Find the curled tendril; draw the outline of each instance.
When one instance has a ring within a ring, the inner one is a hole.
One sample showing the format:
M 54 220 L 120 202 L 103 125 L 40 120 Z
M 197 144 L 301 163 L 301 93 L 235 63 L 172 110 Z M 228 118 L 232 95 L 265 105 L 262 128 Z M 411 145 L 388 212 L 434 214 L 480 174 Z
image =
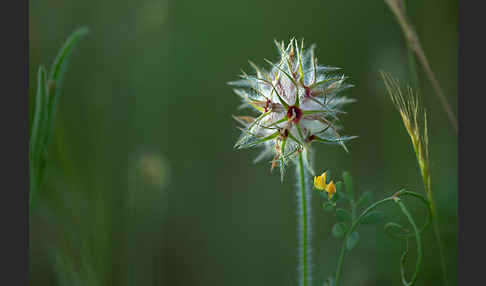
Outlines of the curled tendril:
M 403 226 L 397 223 L 393 222 L 390 222 L 385 224 L 384 229 L 385 232 L 390 238 L 400 240 L 407 240 L 411 235 L 409 230 Z
M 407 238 L 406 241 L 406 246 L 405 250 L 402 254 L 400 262 L 401 267 L 401 271 L 402 283 L 405 285 L 410 285 L 407 281 L 405 275 L 405 265 L 408 257 L 409 249 L 409 242 Z
M 390 222 L 385 225 L 384 229 L 386 233 L 395 239 L 406 240 L 406 248 L 401 257 L 401 261 L 400 265 L 401 275 L 403 285 L 408 286 L 414 285 L 417 279 L 422 261 L 422 248 L 420 236 L 430 223 L 431 210 L 430 205 L 427 199 L 421 195 L 416 193 L 404 190 L 398 191 L 390 197 L 384 199 L 374 203 L 362 212 L 356 220 L 352 224 L 345 236 L 346 237 L 356 229 L 360 224 L 362 219 L 370 212 L 377 207 L 390 201 L 394 201 L 399 206 L 401 211 L 407 218 L 413 229 L 413 232 L 412 232 L 400 224 L 394 222 Z M 409 196 L 417 198 L 423 203 L 425 204 L 427 211 L 426 220 L 423 226 L 419 230 L 413 218 L 404 204 L 401 199 L 402 196 Z M 415 270 L 410 281 L 407 281 L 405 274 L 405 265 L 408 257 L 409 249 L 409 243 L 408 238 L 415 237 L 417 244 L 417 257 Z M 342 259 L 344 256 L 344 246 L 341 251 L 340 260 L 336 274 L 336 285 L 339 281 L 339 275 L 341 271 Z
M 400 207 L 402 211 L 408 219 L 414 230 L 414 235 L 416 239 L 417 243 L 417 258 L 415 270 L 409 283 L 405 276 L 405 264 L 408 254 L 408 237 L 406 241 L 407 246 L 406 249 L 402 255 L 400 269 L 401 267 L 401 272 L 402 282 L 405 286 L 409 286 L 414 284 L 417 279 L 419 272 L 421 264 L 422 258 L 422 249 L 421 245 L 420 232 L 417 227 L 415 222 L 405 206 L 398 197 L 395 201 Z
M 390 222 L 384 225 L 384 232 L 392 238 L 406 241 L 406 248 L 401 257 L 401 265 L 400 263 L 402 282 L 406 286 L 414 284 L 417 278 L 420 267 L 422 254 L 421 251 L 421 245 L 420 236 L 430 223 L 431 211 L 430 205 L 424 197 L 416 193 L 403 190 L 400 190 L 392 196 L 399 205 L 402 211 L 407 217 L 414 228 L 413 232 L 401 225 L 394 222 Z M 400 200 L 400 196 L 411 196 L 417 198 L 425 205 L 427 210 L 426 221 L 420 229 L 417 228 L 413 219 L 406 208 Z M 409 251 L 409 238 L 413 237 L 415 235 L 417 242 L 417 247 L 418 255 L 416 265 L 416 270 L 414 273 L 410 282 L 408 282 L 405 276 L 405 264 L 407 260 Z
M 397 223 L 393 222 L 388 222 L 390 223 L 385 224 L 384 229 L 385 233 L 390 237 L 394 239 L 405 240 L 416 235 L 414 232 L 410 232 L 410 230 Z M 427 210 L 426 219 L 424 224 L 419 230 L 419 234 L 422 234 L 424 230 L 428 227 L 431 221 L 431 210 L 427 200 L 422 196 L 410 191 L 401 190 L 394 194 L 393 197 L 407 196 L 411 196 L 417 198 L 426 206 Z

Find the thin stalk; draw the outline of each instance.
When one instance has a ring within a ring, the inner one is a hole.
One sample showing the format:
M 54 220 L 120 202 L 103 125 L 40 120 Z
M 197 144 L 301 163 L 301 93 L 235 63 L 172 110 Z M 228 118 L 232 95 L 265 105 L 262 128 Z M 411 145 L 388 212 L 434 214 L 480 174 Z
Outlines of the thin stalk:
M 363 211 L 356 220 L 354 220 L 351 226 L 344 236 L 343 242 L 340 251 L 337 267 L 334 286 L 338 286 L 342 270 L 344 258 L 346 247 L 346 242 L 349 236 L 359 225 L 364 217 L 371 211 L 377 207 L 390 201 L 396 202 L 409 221 L 412 226 L 414 230 L 414 235 L 417 241 L 417 251 L 418 253 L 415 271 L 412 277 L 411 282 L 407 282 L 404 276 L 404 269 L 402 269 L 402 278 L 404 285 L 413 285 L 417 279 L 421 264 L 422 260 L 422 250 L 421 245 L 420 234 L 425 228 L 428 224 L 428 220 L 424 225 L 423 229 L 419 230 L 415 222 L 405 206 L 400 200 L 399 196 L 406 195 L 412 196 L 420 199 L 427 207 L 430 213 L 430 206 L 427 200 L 422 196 L 413 192 L 402 190 L 397 192 L 392 196 L 376 202 Z
M 444 255 L 443 250 L 443 246 L 442 241 L 440 237 L 440 232 L 436 217 L 434 217 L 432 221 L 433 222 L 434 234 L 436 239 L 438 243 L 439 250 L 439 254 L 441 258 L 441 265 L 443 276 L 444 281 L 445 285 L 448 285 L 448 281 L 446 267 Z
M 420 88 L 420 84 L 418 78 L 418 74 L 416 66 L 416 61 L 414 56 L 412 47 L 409 44 L 407 51 L 408 50 L 407 55 L 408 53 L 409 69 L 410 77 L 412 81 L 412 84 L 419 92 Z
M 416 224 L 408 210 L 402 202 L 398 198 L 394 200 L 400 207 L 400 208 L 405 215 L 408 219 L 414 230 L 416 240 L 417 244 L 417 258 L 415 271 L 410 282 L 407 282 L 405 276 L 403 265 L 402 266 L 402 281 L 404 285 L 413 285 L 416 281 L 419 273 L 422 260 L 422 248 L 421 244 L 420 233 L 416 225 Z
M 438 223 L 438 219 L 439 217 L 437 211 L 436 205 L 432 194 L 431 185 L 424 182 L 426 188 L 426 192 L 427 196 L 430 206 L 432 217 L 432 222 L 434 231 L 434 235 L 436 240 L 438 244 L 440 260 L 441 260 L 441 267 L 443 276 L 444 284 L 446 285 L 450 284 L 448 282 L 447 271 L 444 254 L 443 245 L 440 233 L 440 228 Z
M 356 228 L 359 224 L 361 220 L 365 215 L 378 206 L 394 199 L 390 197 L 377 202 L 376 202 L 369 207 L 364 211 L 360 215 L 353 223 L 349 230 L 346 233 L 344 237 L 342 245 L 340 251 L 337 267 L 335 279 L 335 286 L 339 285 L 339 281 L 341 274 L 346 246 L 346 242 L 348 238 L 348 237 Z
M 310 208 L 307 204 L 306 184 L 305 179 L 304 166 L 303 164 L 302 153 L 299 153 L 298 160 L 299 184 L 300 207 L 299 218 L 299 229 L 300 233 L 299 238 L 300 251 L 299 256 L 299 269 L 302 269 L 301 276 L 301 280 L 300 285 L 305 286 L 309 285 L 310 281 L 310 270 L 309 268 L 311 259 L 310 254 L 309 248 L 310 240 L 310 227 L 308 223 L 310 216 Z
M 437 242 L 439 250 L 439 255 L 441 263 L 441 270 L 442 272 L 444 285 L 449 285 L 447 274 L 447 270 L 445 262 L 445 258 L 444 253 L 442 239 L 440 235 L 440 228 L 438 222 L 439 215 L 438 214 L 437 209 L 432 190 L 432 185 L 431 176 L 428 163 L 423 158 L 422 160 L 421 152 L 416 152 L 416 157 L 418 162 L 422 177 L 425 191 L 430 207 L 435 239 Z M 428 152 L 425 153 L 427 154 L 426 158 L 428 158 Z M 420 162 L 425 161 L 425 164 Z M 427 144 L 425 148 L 427 149 Z M 427 130 L 424 131 L 427 132 Z
M 458 123 L 456 118 L 449 103 L 444 95 L 443 91 L 434 73 L 430 67 L 429 63 L 424 51 L 421 46 L 420 42 L 417 35 L 406 18 L 406 14 L 404 10 L 403 1 L 399 0 L 385 0 L 396 17 L 403 31 L 404 35 L 409 47 L 414 51 L 423 67 L 424 70 L 443 108 L 447 114 L 449 120 L 455 131 L 457 136 L 458 130 Z
M 346 235 L 343 240 L 340 250 L 340 252 L 337 267 L 334 286 L 335 285 L 336 286 L 339 284 L 339 280 L 341 272 L 344 259 L 344 255 L 346 246 L 347 235 Z
M 412 84 L 416 90 L 420 90 L 419 82 L 418 77 L 417 66 L 413 48 L 410 43 L 411 42 L 407 42 L 407 50 L 409 69 L 410 76 L 412 83 Z M 406 15 L 406 3 L 402 1 L 403 10 Z

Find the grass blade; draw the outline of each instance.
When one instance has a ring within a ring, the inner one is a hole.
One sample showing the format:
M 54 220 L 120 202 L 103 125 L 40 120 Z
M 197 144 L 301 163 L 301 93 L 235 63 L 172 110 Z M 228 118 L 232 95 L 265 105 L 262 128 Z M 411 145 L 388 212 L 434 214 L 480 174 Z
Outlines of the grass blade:
M 41 137 L 43 136 L 47 118 L 47 109 L 45 108 L 47 104 L 47 87 L 46 80 L 47 74 L 46 69 L 42 66 L 40 66 L 38 71 L 37 88 L 36 98 L 35 99 L 34 114 L 29 142 L 29 153 L 31 164 L 35 161 L 37 161 L 38 154 L 42 147 L 42 142 Z
M 46 140 L 45 144 L 48 145 L 52 132 L 57 103 L 59 99 L 63 79 L 67 66 L 70 56 L 78 42 L 89 33 L 89 29 L 85 27 L 82 27 L 73 32 L 70 36 L 66 41 L 63 46 L 58 53 L 52 65 L 49 77 L 49 90 L 48 113 L 48 127 Z

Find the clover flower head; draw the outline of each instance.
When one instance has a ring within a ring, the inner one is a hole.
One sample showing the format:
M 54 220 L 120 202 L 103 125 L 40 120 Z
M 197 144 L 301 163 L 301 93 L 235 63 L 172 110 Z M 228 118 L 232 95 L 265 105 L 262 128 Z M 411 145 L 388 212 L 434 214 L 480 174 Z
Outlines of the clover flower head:
M 237 149 L 263 146 L 263 152 L 255 159 L 255 163 L 267 157 L 272 157 L 271 170 L 278 166 L 280 167 L 282 181 L 284 176 L 285 168 L 290 161 L 296 161 L 297 156 L 302 152 L 304 164 L 310 172 L 314 174 L 310 158 L 312 142 L 335 144 L 339 144 L 347 151 L 344 142 L 356 136 L 342 136 L 338 133 L 341 128 L 338 123 L 338 116 L 343 113 L 342 106 L 355 100 L 340 95 L 342 91 L 353 86 L 345 83 L 346 77 L 341 74 L 337 74 L 338 68 L 318 65 L 317 60 L 314 54 L 315 44 L 305 50 L 303 40 L 299 43 L 292 38 L 286 47 L 283 42 L 274 41 L 281 58 L 275 63 L 266 60 L 270 67 L 268 71 L 250 62 L 256 74 L 252 75 L 242 72 L 241 79 L 228 84 L 235 86 L 234 92 L 241 97 L 243 103 L 241 107 L 248 107 L 256 111 L 257 116 L 237 116 L 233 117 L 243 126 L 239 129 L 243 132 L 235 145 Z
M 314 187 L 318 190 L 322 191 L 326 191 L 328 193 L 328 197 L 330 201 L 336 192 L 336 188 L 334 182 L 331 180 L 327 185 L 326 182 L 326 172 L 325 172 L 320 176 L 315 176 L 314 179 Z

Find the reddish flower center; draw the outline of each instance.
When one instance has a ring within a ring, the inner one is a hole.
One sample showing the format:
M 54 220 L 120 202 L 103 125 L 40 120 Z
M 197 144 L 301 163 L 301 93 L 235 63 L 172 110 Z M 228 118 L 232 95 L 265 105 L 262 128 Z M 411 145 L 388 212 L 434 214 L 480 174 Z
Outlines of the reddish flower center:
M 303 113 L 301 109 L 299 107 L 295 106 L 290 106 L 287 112 L 287 115 L 288 119 L 295 123 L 298 123 L 302 117 Z
M 315 135 L 311 135 L 306 139 L 306 143 L 307 141 L 308 143 L 313 141 L 316 137 Z

